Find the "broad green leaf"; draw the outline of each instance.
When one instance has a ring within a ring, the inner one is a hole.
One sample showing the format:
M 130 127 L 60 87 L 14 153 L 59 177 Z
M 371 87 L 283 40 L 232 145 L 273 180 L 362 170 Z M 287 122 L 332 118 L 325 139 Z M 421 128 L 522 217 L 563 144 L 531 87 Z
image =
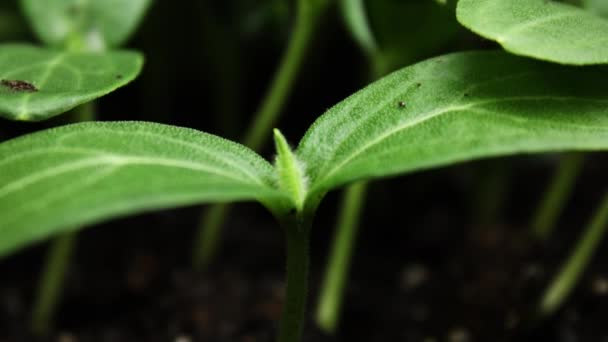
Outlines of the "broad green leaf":
M 49 50 L 28 45 L 6 44 L 0 46 L 0 116 L 13 120 L 34 121 L 43 120 L 65 112 L 81 104 L 102 96 L 132 81 L 140 72 L 143 62 L 141 54 L 135 52 L 119 51 L 96 54 L 74 53 Z
M 460 0 L 457 9 L 457 18 L 465 26 L 481 36 L 497 41 L 508 51 L 512 53 L 549 61 L 565 64 L 584 65 L 608 63 L 608 20 L 603 19 L 589 11 L 567 4 L 544 0 Z
M 120 46 L 127 40 L 137 27 L 150 4 L 151 0 L 21 0 L 23 9 L 37 35 L 45 44 L 64 48 L 68 46 L 78 46 L 89 51 L 97 51 Z
M 605 85 L 608 78 L 608 67 L 568 67 L 531 60 L 500 52 L 471 52 L 447 55 L 423 62 L 396 72 L 353 95 L 331 109 L 314 123 L 300 143 L 297 151 L 298 159 L 305 163 L 311 188 L 309 197 L 315 198 L 336 187 L 355 180 L 387 176 L 481 158 L 514 154 L 570 150 L 608 150 L 608 89 Z
M 150 123 L 136 122 L 108 123 L 95 122 L 69 125 L 32 134 L 0 144 L 0 249 L 0 257 L 23 246 L 66 230 L 72 229 L 113 217 L 145 211 L 200 203 L 242 200 L 256 200 L 274 203 L 282 199 L 284 195 L 274 188 L 274 179 L 272 166 L 249 149 L 221 138 L 189 129 Z

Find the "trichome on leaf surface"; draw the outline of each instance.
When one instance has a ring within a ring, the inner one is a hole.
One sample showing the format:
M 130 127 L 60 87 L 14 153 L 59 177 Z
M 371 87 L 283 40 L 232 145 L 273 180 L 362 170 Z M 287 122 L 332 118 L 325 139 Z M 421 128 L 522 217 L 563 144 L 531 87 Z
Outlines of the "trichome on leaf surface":
M 460 0 L 454 12 L 449 5 L 434 4 L 425 10 L 440 17 L 450 14 L 471 30 L 502 45 L 506 51 L 472 51 L 441 54 L 390 73 L 335 105 L 314 121 L 297 145 L 289 145 L 290 137 L 267 126 L 276 120 L 289 94 L 314 30 L 330 1 L 297 1 L 296 47 L 291 45 L 253 124 L 256 144 L 241 144 L 200 130 L 144 121 L 122 121 L 74 123 L 34 132 L 0 143 L 0 256 L 6 257 L 42 240 L 112 219 L 153 211 L 199 204 L 256 201 L 270 211 L 286 235 L 286 293 L 277 335 L 280 342 L 301 341 L 305 325 L 310 263 L 310 240 L 324 200 L 332 190 L 357 182 L 397 176 L 486 158 L 553 152 L 608 151 L 608 68 L 599 64 L 608 63 L 604 32 L 608 34 L 608 21 L 579 7 L 542 1 Z M 108 50 L 122 43 L 133 32 L 147 7 L 147 1 L 132 2 L 123 16 L 118 0 L 113 8 L 98 4 L 81 7 L 70 1 L 55 1 L 43 6 L 24 0 L 23 9 L 31 21 L 47 11 L 53 15 L 32 25 L 42 42 L 61 49 L 36 47 L 28 44 L 0 44 L 0 116 L 13 121 L 42 121 L 78 107 L 81 114 L 88 108 L 82 106 L 133 81 L 142 70 L 143 58 L 138 52 Z M 380 75 L 392 69 L 444 44 L 443 38 L 416 51 L 400 51 L 394 37 L 379 39 L 362 1 L 343 1 L 339 7 L 351 33 L 367 56 L 373 74 Z M 597 211 L 572 254 L 533 310 L 531 317 L 542 320 L 556 312 L 576 284 L 602 238 L 608 219 L 608 198 L 600 201 Z M 37 308 L 45 313 L 34 319 L 34 333 L 47 334 L 73 246 L 59 243 L 57 266 L 48 268 L 40 291 L 49 293 Z M 263 136 L 274 136 L 276 158 L 271 162 L 253 150 L 261 148 Z M 55 17 L 73 21 L 72 31 L 49 31 Z M 389 0 L 369 13 L 383 18 L 382 10 L 392 10 Z M 328 333 L 335 329 L 336 317 L 328 317 L 329 324 L 319 323 Z M 459 33 L 450 22 L 441 32 Z M 278 125 L 289 133 L 293 129 L 282 122 Z M 353 192 L 359 202 L 365 191 Z M 339 315 L 339 309 L 330 309 L 331 315 Z M 350 248 L 351 241 L 343 243 L 341 248 Z M 552 30 L 562 32 L 558 35 L 546 34 Z

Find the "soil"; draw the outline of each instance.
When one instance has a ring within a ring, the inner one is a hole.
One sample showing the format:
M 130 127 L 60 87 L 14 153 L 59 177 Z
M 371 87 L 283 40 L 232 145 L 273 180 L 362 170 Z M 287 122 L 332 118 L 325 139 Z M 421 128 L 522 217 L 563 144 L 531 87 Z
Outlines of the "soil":
M 495 224 L 473 224 L 469 201 L 478 163 L 377 182 L 370 191 L 339 332 L 334 338 L 322 334 L 311 319 L 333 223 L 338 194 L 330 194 L 319 212 L 312 242 L 312 268 L 309 318 L 304 341 L 419 341 L 423 342 L 510 341 L 608 341 L 608 328 L 604 323 L 608 313 L 608 249 L 601 249 L 571 298 L 557 314 L 547 320 L 534 320 L 533 309 L 543 289 L 573 244 L 577 235 L 603 190 L 590 180 L 602 178 L 607 162 L 598 156 L 592 158 L 556 233 L 546 244 L 532 242 L 525 228 L 526 221 L 551 169 L 551 162 L 531 162 L 526 158 L 508 159 L 513 171 L 506 196 L 508 200 Z M 199 208 L 189 208 L 151 213 L 105 223 L 82 232 L 52 336 L 39 341 L 111 341 L 222 341 L 255 342 L 272 341 L 283 301 L 283 236 L 268 214 L 254 204 L 238 204 L 226 228 L 223 248 L 216 262 L 207 273 L 195 273 L 189 269 L 189 249 Z M 45 246 L 38 245 L 0 262 L 0 342 L 37 341 L 26 333 L 28 314 Z

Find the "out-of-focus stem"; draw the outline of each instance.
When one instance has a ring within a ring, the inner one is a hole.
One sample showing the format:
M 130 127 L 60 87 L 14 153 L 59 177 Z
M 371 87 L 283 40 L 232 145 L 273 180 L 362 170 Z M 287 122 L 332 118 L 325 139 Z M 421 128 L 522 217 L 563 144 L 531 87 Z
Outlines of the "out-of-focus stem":
M 343 194 L 339 220 L 336 227 L 336 231 L 334 241 L 326 270 L 323 284 L 317 309 L 316 318 L 317 323 L 322 330 L 329 333 L 334 333 L 339 323 L 340 313 L 344 296 L 345 285 L 347 280 L 358 230 L 360 217 L 367 187 L 367 183 L 363 182 L 359 182 L 348 187 Z
M 550 284 L 543 297 L 540 303 L 539 311 L 541 316 L 548 316 L 552 314 L 561 306 L 578 282 L 585 269 L 602 239 L 608 226 L 608 192 L 604 198 L 580 239 L 569 257 L 559 272 Z
M 540 203 L 537 209 L 531 225 L 532 234 L 542 240 L 547 239 L 551 234 L 556 224 L 556 222 L 572 191 L 583 164 L 584 160 L 584 153 L 573 153 L 562 156 L 557 170 L 546 193 Z
M 71 257 L 74 252 L 76 246 L 77 232 L 68 232 L 52 240 L 46 257 L 34 303 L 31 320 L 31 329 L 33 334 L 40 337 L 48 335 L 55 311 L 61 299 L 64 288 L 64 284 L 70 264 Z M 75 122 L 89 121 L 94 119 L 95 113 L 95 106 L 93 102 L 89 102 L 76 108 L 72 113 Z

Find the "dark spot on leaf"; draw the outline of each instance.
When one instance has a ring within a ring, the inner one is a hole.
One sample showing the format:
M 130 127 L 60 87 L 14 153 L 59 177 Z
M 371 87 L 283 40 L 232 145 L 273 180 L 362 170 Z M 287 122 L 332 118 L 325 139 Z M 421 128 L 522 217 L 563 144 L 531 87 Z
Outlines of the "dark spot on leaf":
M 117 74 L 115 78 L 118 79 L 122 79 L 123 77 L 123 75 L 119 74 L 118 76 Z
M 416 83 L 416 87 L 419 88 L 423 85 L 420 83 Z
M 399 107 L 402 108 L 406 107 L 406 103 L 404 101 L 400 101 L 398 104 Z
M 17 92 L 37 92 L 38 90 L 33 84 L 26 81 L 20 80 L 0 80 L 1 85 L 10 89 Z
M 464 97 L 468 97 L 469 95 L 469 93 L 464 93 L 464 95 L 463 93 Z

